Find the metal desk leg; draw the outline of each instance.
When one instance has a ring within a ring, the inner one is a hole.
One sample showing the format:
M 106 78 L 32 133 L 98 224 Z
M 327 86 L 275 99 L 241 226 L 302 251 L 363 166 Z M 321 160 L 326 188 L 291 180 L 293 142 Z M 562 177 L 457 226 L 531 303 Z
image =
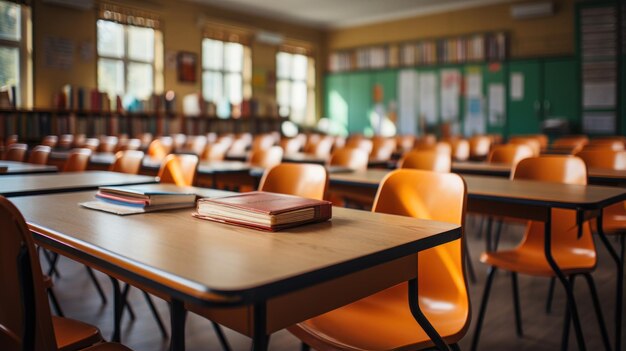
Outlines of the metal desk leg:
M 413 316 L 429 337 L 434 343 L 438 350 L 450 350 L 449 346 L 445 342 L 439 334 L 430 323 L 425 316 L 421 310 L 419 306 L 418 287 L 418 283 L 417 278 L 408 281 L 409 306 Z
M 573 322 L 579 348 L 579 350 L 586 350 L 586 348 L 582 332 L 579 316 L 576 305 L 572 287 L 570 283 L 552 256 L 551 247 L 551 211 L 549 211 L 548 217 L 544 225 L 544 250 L 547 261 L 564 287 L 566 292 L 569 309 Z
M 620 238 L 621 242 L 621 256 L 617 254 L 614 247 L 609 242 L 604 232 L 602 223 L 603 217 L 601 212 L 597 219 L 597 231 L 600 238 L 612 258 L 616 264 L 617 268 L 616 306 L 615 313 L 615 350 L 621 350 L 622 319 L 623 299 L 623 287 L 624 265 L 624 237 Z
M 114 298 L 114 331 L 111 340 L 114 342 L 121 342 L 121 321 L 123 309 L 125 304 L 123 294 L 120 288 L 119 282 L 114 277 L 110 277 L 113 286 Z
M 186 315 L 186 311 L 184 307 L 184 303 L 176 299 L 172 299 L 170 303 L 171 336 L 170 343 L 170 351 L 185 351 L 185 331 Z
M 269 336 L 266 331 L 267 313 L 266 306 L 265 302 L 261 302 L 254 304 L 253 314 L 254 318 L 253 323 L 253 330 L 252 351 L 265 351 L 268 349 L 269 341 Z

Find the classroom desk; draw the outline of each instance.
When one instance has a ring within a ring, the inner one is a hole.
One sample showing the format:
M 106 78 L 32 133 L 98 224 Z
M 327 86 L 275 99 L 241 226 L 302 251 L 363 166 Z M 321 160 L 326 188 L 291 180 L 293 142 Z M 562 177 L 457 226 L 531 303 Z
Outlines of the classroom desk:
M 148 176 L 132 175 L 114 172 L 96 171 L 88 171 L 84 172 L 71 172 L 51 174 L 26 175 L 18 176 L 4 176 L 0 178 L 0 195 L 8 197 L 22 196 L 40 194 L 48 194 L 96 189 L 101 186 L 115 186 L 141 184 L 156 183 L 155 178 Z
M 623 265 L 619 256 L 608 241 L 602 230 L 602 209 L 610 205 L 626 200 L 626 190 L 615 187 L 572 185 L 524 180 L 513 181 L 503 178 L 463 175 L 467 185 L 468 199 L 467 211 L 496 216 L 504 216 L 544 222 L 545 228 L 545 243 L 544 252 L 549 263 L 566 290 L 568 302 L 571 309 L 579 347 L 584 350 L 584 341 L 571 285 L 552 257 L 551 246 L 551 208 L 558 208 L 576 210 L 578 224 L 588 219 L 596 217 L 598 222 L 598 234 L 617 266 L 616 311 L 615 319 L 616 335 L 616 344 L 619 345 L 621 337 L 623 278 Z M 330 192 L 340 195 L 350 196 L 373 201 L 379 184 L 389 171 L 382 170 L 369 170 L 362 172 L 330 174 Z
M 252 338 L 254 350 L 266 350 L 270 334 L 281 329 L 347 304 L 408 280 L 409 289 L 417 289 L 417 252 L 460 238 L 461 228 L 454 224 L 333 207 L 333 220 L 272 233 L 197 219 L 191 216 L 189 209 L 122 216 L 77 207 L 77 203 L 93 199 L 94 191 L 11 198 L 26 219 L 37 244 L 102 271 L 119 280 L 170 296 L 173 326 L 171 344 L 172 350 L 184 350 L 184 304 L 194 304 L 214 311 L 213 320 Z M 410 299 L 409 304 L 417 320 L 442 349 L 447 347 L 422 314 L 416 299 Z M 121 299 L 119 285 L 114 299 Z M 121 309 L 116 307 L 116 319 L 121 316 Z
M 48 165 L 40 165 L 21 162 L 9 161 L 0 161 L 0 175 L 17 175 L 28 174 L 49 173 L 53 173 L 58 171 L 57 167 Z

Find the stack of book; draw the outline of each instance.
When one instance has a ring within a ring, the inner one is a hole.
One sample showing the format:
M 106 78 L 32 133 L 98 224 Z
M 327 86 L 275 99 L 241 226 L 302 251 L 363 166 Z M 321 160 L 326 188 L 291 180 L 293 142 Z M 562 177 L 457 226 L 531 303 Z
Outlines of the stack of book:
M 197 204 L 197 212 L 193 215 L 198 218 L 257 229 L 272 231 L 276 231 L 308 223 L 321 222 L 330 219 L 332 215 L 332 204 L 327 201 L 318 200 L 289 195 L 265 192 L 250 192 L 237 195 L 211 199 L 207 198 L 200 199 Z
M 79 204 L 85 207 L 121 215 L 150 212 L 153 211 L 195 207 L 196 194 L 190 193 L 186 193 L 163 191 L 157 191 L 139 186 L 131 187 L 100 187 L 96 195 L 97 200 Z

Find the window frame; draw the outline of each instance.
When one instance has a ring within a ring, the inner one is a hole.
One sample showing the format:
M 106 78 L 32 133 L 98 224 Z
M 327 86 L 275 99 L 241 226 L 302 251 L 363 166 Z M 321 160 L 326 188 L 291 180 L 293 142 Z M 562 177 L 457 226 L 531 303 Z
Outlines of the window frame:
M 98 68 L 100 64 L 100 59 L 120 61 L 123 63 L 124 79 L 124 91 L 120 94 L 116 96 L 124 97 L 129 93 L 128 88 L 129 83 L 128 76 L 128 67 L 130 63 L 150 64 L 152 71 L 152 86 L 150 94 L 144 99 L 149 99 L 154 94 L 158 93 L 159 87 L 157 75 L 159 72 L 157 66 L 159 51 L 159 44 L 156 42 L 159 40 L 160 32 L 158 29 L 127 24 L 101 18 L 96 19 L 96 53 L 97 57 L 96 64 L 96 83 L 99 90 L 99 79 Z M 98 21 L 105 21 L 115 23 L 121 25 L 123 28 L 124 46 L 124 52 L 121 58 L 108 55 L 102 55 L 98 52 L 97 45 L 97 41 Z M 129 33 L 129 27 L 145 28 L 153 30 L 153 57 L 152 61 L 144 61 L 130 58 L 129 51 L 130 46 Z
M 290 86 L 289 97 L 289 103 L 287 107 L 289 108 L 289 114 L 285 116 L 280 115 L 295 123 L 301 125 L 313 125 L 315 122 L 315 114 L 316 84 L 315 59 L 312 55 L 285 50 L 278 49 L 275 54 L 276 64 L 276 72 L 278 72 L 278 58 L 279 54 L 287 54 L 291 56 L 291 62 L 293 62 L 293 57 L 297 55 L 305 56 L 307 70 L 303 79 L 294 79 L 291 74 L 291 71 L 287 78 L 276 76 L 276 91 L 278 91 L 278 84 L 282 81 L 288 81 Z M 291 87 L 295 82 L 304 83 L 306 90 L 304 113 L 303 117 L 296 121 L 293 116 L 292 111 L 292 104 Z M 279 113 L 282 105 L 278 105 L 278 95 L 276 97 Z M 311 72 L 311 67 L 314 70 Z M 312 102 L 311 106 L 308 105 Z
M 19 27 L 20 38 L 15 40 L 0 38 L 0 47 L 18 48 L 18 88 L 16 89 L 15 106 L 29 108 L 33 106 L 32 77 L 33 77 L 32 64 L 32 27 L 31 10 L 28 6 L 14 3 L 10 1 L 0 0 L 9 4 L 13 4 L 19 7 L 20 14 Z

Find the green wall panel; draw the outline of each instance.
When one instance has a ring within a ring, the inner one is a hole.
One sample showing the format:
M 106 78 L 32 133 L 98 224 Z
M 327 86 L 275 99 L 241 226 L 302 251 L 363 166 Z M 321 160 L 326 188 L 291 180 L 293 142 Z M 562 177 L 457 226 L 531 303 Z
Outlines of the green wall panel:
M 569 120 L 575 131 L 579 130 L 581 119 L 580 114 L 581 100 L 580 102 L 579 75 L 579 70 L 577 60 L 573 59 L 546 60 L 543 67 L 543 91 L 544 93 L 542 105 L 544 119 L 553 118 L 561 118 Z
M 525 134 L 535 134 L 541 132 L 541 102 L 542 98 L 541 69 L 541 62 L 532 60 L 534 61 L 529 61 L 511 62 L 509 65 L 509 89 L 513 83 L 511 78 L 519 74 L 522 78 L 523 86 L 521 99 L 512 97 L 512 92 L 509 90 L 507 107 L 508 113 L 508 124 L 507 122 L 508 135 Z

